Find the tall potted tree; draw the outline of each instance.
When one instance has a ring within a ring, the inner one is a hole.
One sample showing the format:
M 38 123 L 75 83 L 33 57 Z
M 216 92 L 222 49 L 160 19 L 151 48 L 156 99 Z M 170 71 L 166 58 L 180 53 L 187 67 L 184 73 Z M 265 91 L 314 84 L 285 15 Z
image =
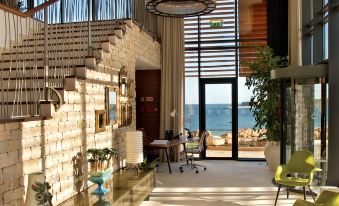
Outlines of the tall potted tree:
M 251 110 L 256 121 L 254 129 L 264 129 L 260 135 L 268 140 L 264 153 L 265 153 L 266 160 L 271 170 L 275 170 L 277 165 L 279 164 L 280 156 L 280 148 L 279 144 L 280 140 L 280 115 L 281 111 L 280 102 L 280 82 L 276 80 L 272 80 L 270 77 L 271 71 L 278 68 L 287 66 L 287 59 L 284 57 L 276 56 L 270 47 L 266 46 L 267 47 L 257 47 L 258 55 L 255 61 L 243 63 L 253 72 L 246 80 L 246 86 L 252 89 L 252 95 L 250 102 Z

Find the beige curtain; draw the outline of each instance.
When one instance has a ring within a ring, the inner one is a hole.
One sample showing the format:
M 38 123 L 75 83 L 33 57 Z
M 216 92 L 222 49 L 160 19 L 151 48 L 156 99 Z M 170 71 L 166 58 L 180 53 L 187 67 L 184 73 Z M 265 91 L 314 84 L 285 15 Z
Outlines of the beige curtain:
M 164 138 L 165 130 L 168 129 L 173 129 L 175 133 L 182 133 L 183 129 L 184 109 L 184 32 L 183 19 L 179 18 L 171 18 L 164 17 L 160 18 L 162 22 L 161 27 L 162 63 L 161 95 L 161 117 L 160 133 L 162 138 Z M 177 161 L 179 160 L 179 147 L 172 151 L 172 160 Z M 169 115 L 175 109 L 177 114 L 174 118 Z
M 160 30 L 159 26 L 160 27 L 159 23 L 160 19 L 158 16 L 153 14 L 149 12 L 145 9 L 144 10 L 146 1 L 144 0 L 133 0 L 133 8 L 132 12 L 133 20 L 134 20 L 142 27 L 152 35 L 153 35 L 154 38 L 159 39 L 161 38 Z

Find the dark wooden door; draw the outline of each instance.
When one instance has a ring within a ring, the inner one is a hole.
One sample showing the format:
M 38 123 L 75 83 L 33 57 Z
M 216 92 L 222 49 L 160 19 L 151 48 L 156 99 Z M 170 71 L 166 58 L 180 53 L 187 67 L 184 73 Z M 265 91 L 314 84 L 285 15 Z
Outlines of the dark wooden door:
M 160 121 L 160 102 L 161 80 L 161 70 L 137 70 L 136 73 L 136 125 L 137 129 L 144 128 L 146 136 L 144 139 L 150 141 L 154 139 L 159 139 Z

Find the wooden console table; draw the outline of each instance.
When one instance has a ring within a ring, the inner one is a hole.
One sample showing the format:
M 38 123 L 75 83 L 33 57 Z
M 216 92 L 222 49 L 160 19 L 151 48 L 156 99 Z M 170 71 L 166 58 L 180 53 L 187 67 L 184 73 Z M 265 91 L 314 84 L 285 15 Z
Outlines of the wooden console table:
M 92 186 L 68 200 L 58 205 L 60 206 L 83 206 L 106 205 L 108 203 L 113 206 L 115 205 L 118 206 L 126 205 L 131 206 L 137 206 L 141 204 L 149 195 L 153 190 L 155 186 L 155 170 L 149 170 L 144 172 L 140 172 L 138 176 L 134 170 L 128 170 L 123 172 L 121 171 L 114 172 L 109 182 L 105 183 L 105 187 L 111 189 L 101 200 L 96 196 L 90 193 L 95 190 L 97 186 L 95 185 Z

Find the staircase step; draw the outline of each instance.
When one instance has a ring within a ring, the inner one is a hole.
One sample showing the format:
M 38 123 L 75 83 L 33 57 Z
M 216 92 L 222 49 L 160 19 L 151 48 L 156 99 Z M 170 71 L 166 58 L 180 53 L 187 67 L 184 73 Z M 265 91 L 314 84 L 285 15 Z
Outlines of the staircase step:
M 38 67 L 34 68 L 32 67 L 28 67 L 23 70 L 22 68 L 1 68 L 0 77 L 0 81 L 4 78 L 8 78 L 19 77 L 24 75 L 27 78 L 39 77 L 43 77 L 44 75 L 44 68 L 42 67 Z M 64 76 L 70 76 L 74 75 L 74 69 L 76 66 L 69 67 L 57 66 L 59 67 L 54 66 L 50 66 L 49 69 L 49 75 L 50 77 L 63 75 Z
M 38 115 L 39 111 L 39 107 L 36 103 L 30 102 L 24 102 L 26 103 L 18 104 L 12 104 L 14 103 L 8 104 L 0 104 L 0 110 L 2 113 L 7 113 L 9 117 L 10 116 L 30 116 L 33 114 Z
M 80 79 L 90 79 L 107 82 L 114 82 L 118 84 L 118 78 L 116 79 L 112 79 L 112 71 L 110 71 L 110 73 L 105 73 L 102 71 L 98 71 L 97 68 L 94 70 L 85 66 L 83 67 L 77 67 L 75 71 L 75 76 Z M 109 68 L 107 67 L 106 69 L 108 70 Z M 112 70 L 112 68 L 110 69 Z
M 24 62 L 18 62 L 18 65 L 17 62 L 13 60 L 13 61 L 8 60 L 4 61 L 0 61 L 0 65 L 4 68 L 18 68 L 20 69 L 32 67 L 42 67 L 44 66 L 44 62 L 42 58 L 37 58 L 39 59 L 28 59 Z M 79 57 L 70 57 L 66 59 L 64 58 L 49 58 L 49 65 L 53 65 L 51 67 L 55 66 L 58 67 L 64 66 L 62 67 L 77 65 L 83 65 L 84 63 L 84 59 L 80 59 Z
M 0 86 L 0 90 L 4 90 L 6 91 L 8 89 L 12 90 L 17 88 L 20 87 L 31 88 L 29 89 L 38 88 L 42 88 L 45 83 L 44 77 L 38 77 L 33 79 L 29 78 L 19 78 L 21 79 L 11 78 L 1 79 Z M 63 87 L 63 81 L 64 81 L 62 77 L 58 78 L 54 77 L 50 77 L 49 80 L 49 85 L 53 87 Z
M 88 42 L 88 38 L 86 34 L 86 36 L 75 35 L 63 36 L 57 35 L 48 39 L 48 44 L 55 44 L 62 43 L 67 44 L 73 42 Z M 29 45 L 44 44 L 44 39 L 40 39 L 36 38 L 38 39 L 28 39 L 23 42 L 22 45 L 28 46 Z M 103 35 L 96 35 L 92 37 L 92 41 L 98 41 L 107 40 L 107 36 L 114 32 L 112 32 L 111 30 L 111 32 Z
M 88 36 L 88 28 L 86 27 L 87 28 L 82 28 L 73 30 L 70 28 L 66 29 L 54 30 L 48 31 L 49 38 L 50 37 L 52 36 L 55 37 L 59 35 L 59 36 L 63 34 L 71 35 L 76 36 Z M 124 28 L 116 27 L 102 27 L 98 28 L 92 28 L 91 32 L 93 35 L 97 35 L 104 34 L 114 31 L 114 29 L 120 29 L 124 30 Z M 41 32 L 35 33 L 34 36 L 42 38 L 44 37 L 44 33 L 43 31 Z
M 118 41 L 118 39 L 116 35 L 112 34 L 110 34 L 110 36 L 109 34 L 107 38 L 108 40 L 112 45 L 116 45 Z
M 91 27 L 95 28 L 99 27 L 99 28 L 107 26 L 113 26 L 117 27 L 129 24 L 130 24 L 130 26 L 132 21 L 128 20 L 123 21 L 119 20 L 100 20 L 98 21 L 92 21 L 91 23 Z M 88 27 L 88 23 L 80 22 L 74 22 L 76 23 L 72 23 L 64 24 L 66 23 L 60 24 L 55 24 L 49 25 L 49 29 L 67 29 L 71 27 L 71 28 L 78 29 L 83 27 L 87 28 Z M 44 29 L 43 27 L 42 29 Z
M 84 42 L 69 42 L 65 43 L 63 42 L 59 42 L 51 44 L 48 45 L 51 47 L 61 46 L 64 47 L 66 50 L 69 46 L 71 49 L 80 49 L 79 46 L 87 46 L 85 47 L 80 47 L 83 48 L 87 48 L 88 42 L 86 41 L 82 41 Z M 44 43 L 42 43 L 40 44 L 25 45 L 21 45 L 13 46 L 13 48 L 28 48 L 30 47 L 35 48 L 33 47 L 38 48 L 40 47 L 41 49 L 44 48 Z M 100 44 L 102 42 L 100 41 L 92 41 L 92 43 L 96 43 Z M 72 45 L 78 45 L 78 48 L 75 47 L 70 47 L 70 46 Z M 60 49 L 59 47 L 58 49 Z M 32 51 L 34 51 L 33 49 Z
M 133 20 L 125 20 L 124 22 L 127 26 L 131 28 L 133 23 Z
M 15 51 L 12 55 L 8 53 L 4 54 L 0 60 L 0 62 L 4 62 L 12 60 L 13 63 L 14 61 L 14 65 L 18 62 L 29 61 L 29 60 L 34 58 L 34 55 L 36 59 L 42 59 L 44 58 L 44 54 L 43 52 L 35 53 L 35 55 L 31 52 L 24 54 L 22 54 L 22 52 L 15 53 Z M 82 57 L 88 55 L 87 49 L 86 51 L 82 50 L 71 52 L 60 50 L 58 52 L 54 51 L 55 52 L 49 52 L 49 59 L 62 59 L 66 61 L 71 58 L 77 58 Z
M 124 38 L 123 37 L 124 32 L 123 31 L 122 29 L 114 29 L 114 34 L 120 39 Z
M 96 60 L 94 56 L 89 56 L 85 57 L 85 66 L 89 68 L 94 68 L 96 65 Z
M 111 42 L 108 40 L 106 41 L 102 41 L 101 43 L 101 47 L 105 53 L 106 52 L 109 53 L 110 51 L 111 46 Z
M 10 90 L 6 92 L 6 97 L 4 97 L 4 101 L 3 102 L 11 103 L 18 102 L 36 102 L 42 99 L 43 95 L 43 90 L 41 89 L 36 90 L 30 89 L 24 89 L 20 91 L 12 90 Z
M 40 116 L 48 118 L 49 117 L 53 117 L 55 112 L 54 106 L 51 102 L 45 101 L 47 102 L 40 102 Z

